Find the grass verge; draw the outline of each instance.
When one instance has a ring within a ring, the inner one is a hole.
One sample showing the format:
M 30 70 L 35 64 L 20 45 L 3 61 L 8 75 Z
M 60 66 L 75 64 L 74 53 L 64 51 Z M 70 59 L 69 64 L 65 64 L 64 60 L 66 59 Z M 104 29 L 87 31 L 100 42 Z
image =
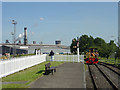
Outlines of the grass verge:
M 120 64 L 120 59 L 116 59 L 116 60 L 113 58 L 105 59 L 107 58 L 99 58 L 100 63 L 101 62 L 104 62 L 117 65 Z
M 85 71 L 88 70 L 87 65 L 88 64 L 84 64 Z
M 2 84 L 2 87 L 5 88 L 27 88 L 27 85 L 31 83 L 33 81 L 37 79 L 43 75 L 45 68 L 45 64 L 49 62 L 50 61 L 44 62 L 38 65 L 28 68 L 24 70 L 8 76 L 7 77 L 3 77 L 2 80 L 2 82 L 14 82 L 25 81 L 29 81 L 27 83 L 23 85 L 24 84 Z M 50 62 L 51 64 L 51 66 L 57 66 L 63 64 L 63 62 Z

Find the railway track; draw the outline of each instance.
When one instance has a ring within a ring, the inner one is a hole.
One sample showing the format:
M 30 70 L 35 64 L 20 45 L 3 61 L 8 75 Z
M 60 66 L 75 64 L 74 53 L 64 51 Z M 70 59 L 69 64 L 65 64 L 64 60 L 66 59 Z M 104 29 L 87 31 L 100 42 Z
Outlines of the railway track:
M 89 72 L 90 74 L 91 80 L 93 84 L 94 89 L 98 90 L 96 89 L 101 88 L 106 88 L 104 89 L 109 88 L 107 89 L 111 88 L 110 89 L 118 90 L 118 85 L 115 84 L 117 83 L 113 82 L 113 81 L 105 71 L 106 70 L 102 70 L 104 69 L 100 67 L 104 67 L 103 66 L 95 64 L 93 65 L 88 65 Z M 114 73 L 116 74 L 115 71 Z
M 101 65 L 107 68 L 113 72 L 120 76 L 120 69 L 117 68 L 113 66 L 109 65 L 105 63 L 99 63 L 99 65 Z
M 110 66 L 116 68 L 120 70 L 120 67 L 118 66 L 113 65 L 115 64 L 111 64 L 103 62 L 98 62 L 101 64 L 109 65 Z

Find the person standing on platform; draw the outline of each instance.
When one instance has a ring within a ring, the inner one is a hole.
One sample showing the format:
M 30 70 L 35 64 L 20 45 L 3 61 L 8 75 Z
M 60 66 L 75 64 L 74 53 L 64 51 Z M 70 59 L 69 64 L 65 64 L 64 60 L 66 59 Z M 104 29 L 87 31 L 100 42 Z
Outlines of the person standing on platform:
M 54 52 L 51 50 L 50 54 L 48 55 L 51 56 L 51 61 L 55 60 L 54 59 Z

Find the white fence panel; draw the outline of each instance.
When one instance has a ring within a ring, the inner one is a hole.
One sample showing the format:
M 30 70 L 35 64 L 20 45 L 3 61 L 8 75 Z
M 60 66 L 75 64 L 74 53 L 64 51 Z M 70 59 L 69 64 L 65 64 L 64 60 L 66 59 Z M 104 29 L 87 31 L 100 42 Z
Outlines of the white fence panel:
M 78 62 L 78 58 L 77 55 L 54 55 L 54 61 L 58 61 L 71 62 Z M 84 55 L 80 55 L 79 57 L 79 61 L 82 61 L 83 63 L 84 59 Z M 47 56 L 47 61 L 50 61 L 51 59 L 51 57 L 49 56 Z
M 10 60 L 4 61 L 0 61 L 0 70 L 1 68 L 0 73 L 0 78 L 3 77 L 4 77 L 11 74 L 19 71 L 30 67 L 41 63 L 46 61 L 46 54 L 44 54 L 42 55 L 29 56 L 18 58 L 14 58 Z
M 84 55 L 80 55 L 80 61 L 83 62 L 84 62 Z

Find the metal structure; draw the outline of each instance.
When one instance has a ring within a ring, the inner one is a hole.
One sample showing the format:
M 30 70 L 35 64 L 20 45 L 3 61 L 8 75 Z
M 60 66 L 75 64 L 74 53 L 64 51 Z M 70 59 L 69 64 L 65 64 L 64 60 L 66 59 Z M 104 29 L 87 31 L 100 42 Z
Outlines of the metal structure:
M 119 26 L 120 22 L 120 0 L 118 3 L 118 45 L 120 49 L 120 24 Z
M 14 24 L 14 50 L 13 54 L 15 57 L 16 51 L 16 46 L 15 48 L 16 42 L 16 26 L 17 22 L 14 20 L 12 20 L 12 24 Z
M 14 39 L 13 41 L 14 37 L 14 33 L 12 32 L 11 31 L 12 39 L 12 44 L 14 43 Z
M 120 49 L 120 27 L 119 25 L 118 34 L 118 45 Z

